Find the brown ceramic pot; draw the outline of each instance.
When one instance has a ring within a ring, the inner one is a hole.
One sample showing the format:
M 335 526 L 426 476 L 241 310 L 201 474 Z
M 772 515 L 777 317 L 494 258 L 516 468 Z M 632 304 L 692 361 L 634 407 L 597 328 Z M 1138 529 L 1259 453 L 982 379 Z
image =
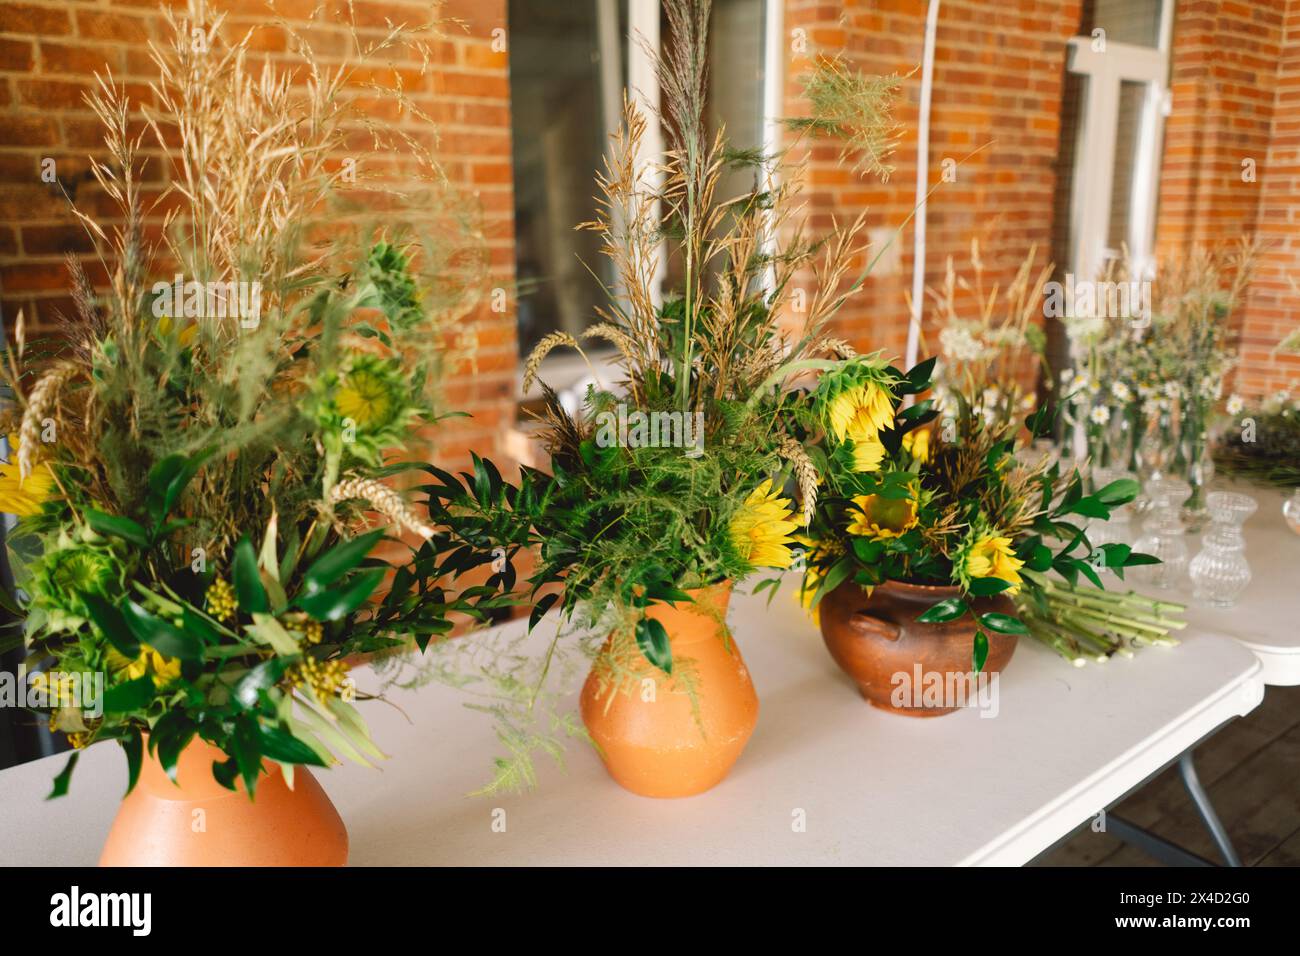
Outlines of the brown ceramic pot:
M 864 589 L 849 580 L 824 596 L 819 606 L 820 627 L 827 647 L 837 664 L 854 679 L 864 697 L 874 706 L 910 716 L 935 716 L 953 712 L 958 706 L 909 706 L 919 700 L 908 692 L 921 680 L 922 688 L 937 679 L 952 687 L 956 675 L 970 675 L 976 622 L 969 614 L 956 621 L 941 624 L 919 623 L 915 619 L 937 601 L 960 596 L 959 588 L 908 584 L 890 580 L 874 588 L 869 597 Z M 986 630 L 989 641 L 989 652 L 982 672 L 990 675 L 1001 671 L 1012 657 L 1018 637 Z M 991 612 L 1014 614 L 1014 604 L 1002 595 L 968 600 L 976 614 Z
M 704 792 L 722 781 L 741 754 L 757 722 L 759 703 L 739 649 L 722 624 L 731 592 L 731 582 L 689 592 L 695 602 L 652 606 L 646 613 L 662 623 L 669 637 L 675 669 L 689 667 L 695 683 L 698 714 L 689 695 L 673 688 L 670 680 L 660 680 L 649 699 L 637 689 L 603 688 L 594 669 L 580 695 L 583 720 L 612 777 L 630 792 L 649 797 L 684 797 Z
M 251 801 L 241 781 L 234 792 L 223 787 L 212 777 L 212 763 L 227 759 L 220 750 L 197 738 L 180 754 L 176 784 L 170 780 L 157 758 L 145 752 L 137 785 L 121 804 L 100 858 L 100 866 L 344 866 L 348 857 L 348 836 L 342 820 L 322 788 L 305 767 L 295 767 L 293 789 L 289 788 L 279 766 L 268 761 Z

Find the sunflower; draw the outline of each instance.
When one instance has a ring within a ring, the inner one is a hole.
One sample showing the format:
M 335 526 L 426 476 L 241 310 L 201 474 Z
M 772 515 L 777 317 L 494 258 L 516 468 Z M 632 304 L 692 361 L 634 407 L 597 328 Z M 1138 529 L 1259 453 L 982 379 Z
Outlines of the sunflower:
M 846 388 L 835 396 L 829 403 L 827 415 L 831 431 L 839 442 L 849 438 L 856 443 L 875 441 L 880 431 L 891 425 L 893 418 L 893 400 L 891 390 L 874 381 L 866 381 Z
M 929 463 L 931 459 L 931 435 L 929 429 L 918 429 L 904 434 L 902 441 L 902 447 L 910 453 L 915 460 L 923 464 Z
M 918 524 L 916 497 L 893 499 L 876 494 L 854 496 L 849 511 L 851 520 L 846 529 L 849 534 L 874 538 L 897 538 Z
M 353 422 L 359 432 L 377 434 L 397 422 L 407 409 L 405 386 L 399 365 L 396 361 L 365 355 L 354 358 L 342 380 L 335 397 L 335 404 L 339 414 Z
M 751 492 L 730 522 L 729 530 L 732 543 L 743 558 L 755 567 L 789 568 L 794 557 L 789 546 L 795 540 L 791 535 L 800 525 L 792 519 L 794 512 L 792 501 L 772 489 L 772 482 L 769 478 Z
M 165 314 L 158 319 L 156 326 L 158 336 L 164 340 L 174 335 L 181 349 L 189 348 L 193 343 L 198 331 L 198 322 L 178 323 L 169 315 Z
M 47 463 L 39 461 L 26 479 L 21 478 L 17 460 L 19 446 L 18 435 L 10 434 L 8 440 L 11 452 L 9 461 L 0 468 L 0 512 L 21 516 L 29 516 L 39 512 L 42 504 L 51 494 L 55 487 L 54 476 Z
M 133 660 L 110 647 L 106 653 L 106 664 L 111 673 L 123 680 L 135 680 L 147 674 L 151 674 L 155 687 L 161 688 L 180 676 L 180 661 L 167 658 L 150 646 L 142 644 L 139 656 Z
M 887 451 L 882 443 L 874 438 L 853 440 L 852 445 L 853 470 L 858 473 L 873 473 L 879 471 Z
M 805 557 L 803 573 L 799 586 L 795 593 L 795 598 L 809 615 L 815 624 L 819 624 L 819 606 L 814 606 L 813 601 L 825 576 L 825 569 L 834 559 L 840 550 L 833 544 L 801 534 L 794 537 L 795 542 L 805 548 Z
M 963 566 L 966 575 L 971 578 L 997 578 L 1011 584 L 1004 593 L 1011 595 L 1018 593 L 1022 580 L 1018 572 L 1025 564 L 1015 556 L 1012 539 L 991 532 L 976 537 L 967 550 Z

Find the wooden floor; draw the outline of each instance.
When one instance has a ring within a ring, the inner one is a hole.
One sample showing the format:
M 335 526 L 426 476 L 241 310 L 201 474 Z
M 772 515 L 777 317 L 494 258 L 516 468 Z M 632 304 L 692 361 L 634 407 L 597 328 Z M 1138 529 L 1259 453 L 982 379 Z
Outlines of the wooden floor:
M 1248 716 L 1228 724 L 1196 751 L 1196 769 L 1241 859 L 1244 866 L 1300 866 L 1300 687 L 1267 687 L 1262 705 Z M 1130 821 L 1205 858 L 1220 862 L 1220 858 L 1181 781 L 1176 767 L 1171 767 L 1112 809 Z M 1031 864 L 1039 866 L 1156 866 L 1161 865 L 1141 851 L 1088 826 Z

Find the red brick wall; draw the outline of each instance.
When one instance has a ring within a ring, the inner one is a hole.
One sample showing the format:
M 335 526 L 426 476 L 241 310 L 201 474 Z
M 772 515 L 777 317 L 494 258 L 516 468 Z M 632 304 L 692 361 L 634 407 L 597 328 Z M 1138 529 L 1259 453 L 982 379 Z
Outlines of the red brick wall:
M 1078 32 L 1081 0 L 1026 0 L 1016 4 L 986 0 L 946 0 L 941 7 L 937 37 L 930 135 L 929 183 L 941 182 L 944 159 L 961 160 L 979 146 L 988 146 L 958 167 L 956 182 L 943 183 L 929 200 L 927 235 L 927 285 L 939 286 L 950 254 L 960 274 L 967 270 L 971 240 L 978 237 L 989 283 L 1008 280 L 1035 242 L 1041 264 L 1049 259 L 1066 39 Z M 817 53 L 844 51 L 854 66 L 868 73 L 910 73 L 922 63 L 926 4 L 920 0 L 849 0 L 842 3 L 786 0 L 785 27 L 792 40 L 807 37 L 807 55 L 793 54 L 787 66 L 789 115 L 801 113 L 799 76 Z M 839 150 L 828 144 L 815 147 L 809 169 L 810 207 L 814 226 L 825 228 L 833 215 L 842 223 L 867 209 L 871 229 L 883 241 L 905 220 L 915 205 L 916 139 L 921 74 L 917 71 L 901 83 L 904 97 L 896 116 L 904 128 L 892 178 L 884 185 L 871 178 L 862 179 L 836 162 Z M 888 252 L 860 295 L 841 312 L 840 332 L 857 345 L 903 355 L 908 319 L 905 297 L 911 286 L 913 230 L 909 224 L 894 241 L 895 251 Z M 931 321 L 922 322 L 932 350 L 937 347 Z
M 1296 107 L 1300 100 L 1300 7 L 1296 0 L 1183 0 L 1177 6 L 1171 68 L 1172 113 L 1167 120 L 1156 239 L 1160 256 L 1178 255 L 1197 245 L 1220 245 L 1257 235 L 1265 247 L 1244 308 L 1239 315 L 1241 361 L 1231 389 L 1251 397 L 1300 385 L 1300 358 L 1271 355 L 1274 344 L 1300 325 L 1300 296 L 1287 281 L 1288 274 L 1300 280 L 1300 245 L 1295 237 L 1300 224 L 1300 153 Z
M 1297 383 L 1297 359 L 1269 357 L 1271 344 L 1300 321 L 1286 275 L 1300 276 L 1300 248 L 1295 237 L 1300 180 L 1300 134 L 1295 117 L 1300 91 L 1300 0 L 1178 0 L 1173 61 L 1173 113 L 1168 122 L 1157 239 L 1162 253 L 1255 231 L 1271 241 L 1244 320 L 1242 390 L 1253 394 Z M 940 19 L 931 128 L 930 183 L 940 181 L 943 159 L 960 160 L 978 146 L 986 147 L 957 170 L 957 182 L 941 184 L 929 204 L 927 283 L 939 284 L 949 254 L 964 269 L 972 237 L 980 239 L 990 281 L 1005 281 L 1034 242 L 1043 260 L 1050 254 L 1065 42 L 1079 28 L 1081 0 L 945 0 Z M 152 0 L 3 0 L 0 4 L 0 302 L 10 325 L 21 306 L 38 329 L 67 301 L 62 254 L 89 250 L 58 192 L 38 180 L 40 158 L 53 157 L 62 180 L 84 201 L 92 191 L 86 156 L 99 148 L 99 128 L 79 97 L 105 63 L 146 102 L 152 71 L 143 40 L 160 37 L 164 25 Z M 411 93 L 441 127 L 441 153 L 455 182 L 480 202 L 492 263 L 492 288 L 513 288 L 513 206 L 507 53 L 493 49 L 494 31 L 505 27 L 506 0 L 447 0 L 440 13 L 460 21 L 435 48 L 434 70 Z M 908 73 L 922 61 L 924 0 L 785 0 L 787 115 L 800 113 L 798 78 L 818 52 L 843 52 L 866 71 Z M 512 293 L 503 312 L 493 312 L 491 295 L 468 323 L 477 341 L 476 364 L 449 377 L 447 403 L 475 416 L 443 426 L 443 459 L 458 464 L 467 448 L 501 456 L 505 426 L 514 419 L 515 317 Z M 807 201 L 814 231 L 867 210 L 872 234 L 883 243 L 913 210 L 920 76 L 905 77 L 898 117 L 904 131 L 892 180 L 884 185 L 840 165 L 834 145 L 817 145 L 809 159 Z M 840 314 L 840 332 L 859 345 L 902 354 L 906 338 L 913 230 L 904 228 L 857 299 Z M 313 19 L 314 0 L 274 0 L 275 11 L 305 31 L 320 52 L 341 52 L 347 39 L 339 0 Z M 363 2 L 355 4 L 362 34 L 376 36 L 384 20 L 423 22 L 431 12 L 425 2 Z M 273 17 L 263 0 L 213 0 L 236 28 L 269 24 Z M 283 34 L 267 26 L 254 42 L 273 61 L 285 61 Z M 1243 158 L 1256 159 L 1257 183 L 1241 181 Z M 153 167 L 151 189 L 162 190 L 166 171 Z
M 1238 374 L 1237 390 L 1256 397 L 1286 388 L 1300 394 L 1300 355 L 1273 355 L 1273 347 L 1283 336 L 1300 329 L 1300 0 L 1287 0 L 1283 28 L 1285 34 L 1277 70 L 1269 147 L 1260 161 L 1257 233 L 1266 245 L 1242 326 L 1242 367 Z
M 1167 121 L 1156 239 L 1159 255 L 1179 255 L 1195 245 L 1231 242 L 1256 233 L 1269 243 L 1242 319 L 1242 361 L 1237 388 L 1252 395 L 1300 384 L 1300 359 L 1269 354 L 1280 337 L 1300 326 L 1300 298 L 1287 281 L 1300 278 L 1300 122 L 1295 116 L 1300 97 L 1300 0 L 1178 0 L 1171 65 L 1172 112 Z M 938 183 L 944 158 L 960 159 L 977 146 L 989 145 L 959 168 L 956 183 L 943 183 L 929 201 L 926 285 L 938 285 L 950 254 L 962 273 L 972 238 L 979 238 L 991 281 L 1005 281 L 1034 242 L 1044 260 L 1050 253 L 1066 39 L 1079 31 L 1080 0 L 945 0 L 940 13 L 932 110 L 929 182 Z M 922 62 L 926 3 L 921 0 L 785 0 L 785 27 L 791 44 L 806 40 L 807 54 L 792 52 L 787 65 L 787 114 L 801 113 L 799 76 L 818 52 L 846 52 L 855 66 L 867 72 L 910 72 Z M 884 241 L 913 209 L 920 72 L 903 81 L 902 140 L 889 184 L 860 178 L 837 162 L 838 150 L 827 143 L 814 148 L 808 170 L 808 205 L 815 229 L 850 219 L 865 208 L 874 234 Z M 906 227 L 856 300 L 841 313 L 840 332 L 858 345 L 902 354 L 906 339 L 913 231 Z M 1242 179 L 1244 159 L 1254 160 L 1255 182 Z
M 0 3 L 0 304 L 10 330 L 20 307 L 27 314 L 31 338 L 48 328 L 57 310 L 69 311 L 63 255 L 71 251 L 89 261 L 90 245 L 56 186 L 39 180 L 41 158 L 54 158 L 59 178 L 81 204 L 103 214 L 111 208 L 97 201 L 87 156 L 102 155 L 101 129 L 81 97 L 106 65 L 139 103 L 153 102 L 147 83 L 156 75 L 145 41 L 162 39 L 167 27 L 155 0 L 5 0 Z M 389 58 L 401 73 L 406 92 L 438 125 L 440 150 L 453 183 L 480 204 L 492 267 L 490 287 L 509 289 L 513 287 L 513 218 L 507 53 L 493 48 L 493 31 L 505 28 L 505 0 L 448 0 L 440 13 L 459 22 L 446 24 L 444 41 L 433 43 L 432 71 L 421 78 L 419 60 L 397 54 Z M 448 405 L 474 414 L 472 419 L 448 422 L 439 431 L 439 457 L 454 465 L 464 460 L 467 447 L 495 455 L 504 423 L 512 419 L 516 356 L 512 302 L 503 313 L 491 311 L 492 295 L 485 295 L 483 305 L 462 326 L 477 342 L 473 365 L 454 371 L 446 387 Z M 330 0 L 316 15 L 314 0 L 211 0 L 210 9 L 227 12 L 232 37 L 258 26 L 252 46 L 274 64 L 290 64 L 284 31 L 271 24 L 279 15 L 307 38 L 323 63 L 337 63 L 348 48 L 347 7 L 341 0 Z M 414 26 L 428 22 L 439 6 L 425 2 L 359 0 L 353 4 L 359 36 L 373 43 L 386 32 L 385 19 Z M 145 173 L 150 195 L 163 190 L 168 172 L 156 162 Z M 400 175 L 399 158 L 369 155 L 357 161 Z M 409 115 L 401 120 L 421 139 L 433 136 L 427 124 Z M 377 69 L 374 80 L 388 83 L 389 72 Z M 183 10 L 184 0 L 169 0 Z
M 1176 7 L 1171 65 L 1172 114 L 1167 118 L 1156 238 L 1160 255 L 1181 254 L 1194 245 L 1229 242 L 1254 232 L 1262 185 L 1243 180 L 1243 160 L 1253 160 L 1257 178 L 1261 178 L 1272 130 L 1278 60 L 1281 52 L 1284 0 L 1181 0 Z

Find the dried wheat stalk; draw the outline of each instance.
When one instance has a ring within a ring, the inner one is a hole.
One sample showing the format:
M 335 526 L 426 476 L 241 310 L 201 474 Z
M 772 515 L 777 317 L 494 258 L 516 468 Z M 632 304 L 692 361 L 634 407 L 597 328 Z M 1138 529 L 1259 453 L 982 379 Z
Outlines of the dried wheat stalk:
M 348 500 L 363 500 L 369 503 L 375 511 L 384 516 L 392 524 L 412 531 L 426 539 L 430 538 L 436 533 L 433 528 L 419 520 L 406 504 L 400 495 L 380 482 L 372 479 L 348 479 L 338 483 L 331 489 L 328 500 L 332 506 Z

